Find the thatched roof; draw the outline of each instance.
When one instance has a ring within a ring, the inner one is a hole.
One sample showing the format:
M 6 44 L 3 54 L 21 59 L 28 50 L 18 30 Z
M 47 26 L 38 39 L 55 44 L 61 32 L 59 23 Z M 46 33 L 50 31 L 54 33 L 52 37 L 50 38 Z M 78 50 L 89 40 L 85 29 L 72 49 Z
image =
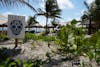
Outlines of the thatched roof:
M 7 20 L 0 20 L 0 27 L 7 27 Z
M 0 25 L 7 24 L 7 20 L 0 20 Z
M 0 19 L 7 19 L 8 18 L 7 14 L 6 16 L 2 14 L 0 14 Z
M 48 24 L 47 27 L 49 28 L 53 28 L 55 27 L 51 24 Z M 44 29 L 46 26 L 45 24 Z
M 36 24 L 31 24 L 30 27 L 32 28 L 36 27 L 41 28 L 44 27 L 38 23 L 34 23 Z

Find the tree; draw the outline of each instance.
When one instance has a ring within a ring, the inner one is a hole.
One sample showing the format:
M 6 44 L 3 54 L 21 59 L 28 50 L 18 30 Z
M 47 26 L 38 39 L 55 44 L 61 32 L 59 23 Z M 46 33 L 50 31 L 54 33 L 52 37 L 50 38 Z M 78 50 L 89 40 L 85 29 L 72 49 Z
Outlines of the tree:
M 100 23 L 100 1 L 99 0 L 95 0 L 90 6 L 91 6 L 90 11 L 93 16 L 93 21 L 94 21 L 98 24 L 100 25 L 99 21 Z
M 92 32 L 92 24 L 91 21 L 94 21 L 95 23 L 95 27 L 94 25 L 93 28 L 94 26 L 96 30 L 97 29 L 100 28 L 100 22 L 99 24 L 100 20 L 100 1 L 98 0 L 93 1 L 89 6 L 86 2 L 84 2 L 88 10 L 86 15 L 85 13 L 82 17 L 82 19 L 83 19 L 87 20 L 85 19 L 89 20 L 89 24 L 88 33 L 91 34 Z
M 38 20 L 37 22 L 35 17 L 31 17 L 31 15 L 27 21 L 29 30 L 27 31 L 30 31 L 31 24 L 32 25 L 36 23 L 38 23 Z
M 92 22 L 91 24 L 92 19 L 92 15 L 90 11 L 90 7 L 84 0 L 84 3 L 87 9 L 88 9 L 87 13 L 86 11 L 82 18 L 83 20 L 86 19 L 84 20 L 89 20 L 88 32 L 89 36 L 92 32 Z
M 46 34 L 48 30 L 47 26 L 48 22 L 48 18 L 56 18 L 54 17 L 59 18 L 60 18 L 60 14 L 61 10 L 58 8 L 57 1 L 55 0 L 46 0 L 45 3 L 45 10 L 43 12 L 43 10 L 39 8 L 39 12 L 35 15 L 37 16 L 42 15 L 40 16 L 45 16 L 46 18 Z

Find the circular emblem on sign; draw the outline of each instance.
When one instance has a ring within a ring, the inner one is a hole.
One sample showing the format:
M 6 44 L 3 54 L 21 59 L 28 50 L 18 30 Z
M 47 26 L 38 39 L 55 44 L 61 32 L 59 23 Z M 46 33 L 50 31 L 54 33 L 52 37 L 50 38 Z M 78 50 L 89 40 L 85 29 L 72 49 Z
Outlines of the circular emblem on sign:
M 10 28 L 13 34 L 15 35 L 19 35 L 21 33 L 23 26 L 22 22 L 19 20 L 13 20 L 10 24 Z

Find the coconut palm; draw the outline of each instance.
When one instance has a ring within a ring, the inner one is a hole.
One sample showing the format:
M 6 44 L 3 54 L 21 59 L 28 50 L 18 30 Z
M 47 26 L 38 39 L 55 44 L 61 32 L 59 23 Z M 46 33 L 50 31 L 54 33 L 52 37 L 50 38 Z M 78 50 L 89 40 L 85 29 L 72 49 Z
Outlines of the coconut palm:
M 82 17 L 82 20 L 89 20 L 89 21 L 88 34 L 90 35 L 92 32 L 92 28 L 91 30 L 92 26 L 92 22 L 91 24 L 92 19 L 92 15 L 90 11 L 89 13 L 90 9 L 90 7 L 84 0 L 84 3 L 87 9 L 89 10 L 86 12 L 85 13 Z
M 92 31 L 91 30 L 92 26 L 91 28 L 92 24 L 91 26 L 91 21 L 94 21 L 95 23 L 95 28 L 100 28 L 100 22 L 99 24 L 100 20 L 100 1 L 98 0 L 93 1 L 89 6 L 86 2 L 84 2 L 87 8 L 88 8 L 88 12 L 87 10 L 88 14 L 84 14 L 82 18 L 86 20 L 86 18 L 89 19 L 89 26 L 88 31 L 89 29 L 89 33 L 90 35 Z
M 98 24 L 100 25 L 99 21 L 100 23 L 100 1 L 99 0 L 95 0 L 91 5 L 90 11 L 93 16 L 93 21 L 94 21 Z
M 46 0 L 45 3 L 45 10 L 43 12 L 43 10 L 39 8 L 38 11 L 39 12 L 35 15 L 38 16 L 39 15 L 47 17 L 46 18 L 46 34 L 48 30 L 47 26 L 48 22 L 48 18 L 56 18 L 54 17 L 59 18 L 60 18 L 60 14 L 61 10 L 58 8 L 57 1 L 55 0 Z

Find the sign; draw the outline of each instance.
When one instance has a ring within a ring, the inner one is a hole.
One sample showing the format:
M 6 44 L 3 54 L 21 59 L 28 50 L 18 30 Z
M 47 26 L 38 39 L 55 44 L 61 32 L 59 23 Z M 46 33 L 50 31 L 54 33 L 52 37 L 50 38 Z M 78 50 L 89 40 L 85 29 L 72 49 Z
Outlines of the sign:
M 25 34 L 25 17 L 23 16 L 9 15 L 8 16 L 8 37 L 11 38 L 23 38 Z

